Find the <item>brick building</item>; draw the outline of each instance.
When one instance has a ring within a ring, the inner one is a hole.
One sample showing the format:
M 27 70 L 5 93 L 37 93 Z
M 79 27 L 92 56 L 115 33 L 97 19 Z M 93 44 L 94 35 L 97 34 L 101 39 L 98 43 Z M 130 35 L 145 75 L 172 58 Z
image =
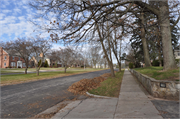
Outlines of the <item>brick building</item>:
M 8 68 L 9 67 L 16 68 L 20 67 L 18 68 L 25 68 L 26 67 L 25 62 L 20 56 L 18 53 L 13 53 L 12 55 L 11 51 L 5 50 L 1 47 L 0 48 L 0 68 Z

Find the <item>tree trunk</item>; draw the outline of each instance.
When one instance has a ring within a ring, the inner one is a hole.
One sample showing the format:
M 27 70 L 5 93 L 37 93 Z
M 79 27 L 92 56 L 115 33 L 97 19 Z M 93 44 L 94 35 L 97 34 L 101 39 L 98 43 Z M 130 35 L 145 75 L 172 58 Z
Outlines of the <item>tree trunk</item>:
M 158 42 L 158 47 L 157 45 L 158 48 L 158 52 L 160 53 L 158 53 L 159 67 L 162 67 L 162 44 L 161 46 L 162 42 L 162 35 L 160 34 L 160 30 L 159 26 L 160 24 L 160 20 L 158 18 L 158 27 L 157 25 L 158 33 L 158 37 L 159 35 L 158 39 L 159 38 L 157 42 Z
M 159 66 L 162 67 L 162 60 L 161 62 L 162 59 L 161 54 L 162 56 L 161 51 L 161 49 L 160 40 L 158 40 L 159 48 L 158 47 L 159 53 L 158 58 L 159 62 Z
M 103 48 L 103 51 L 108 62 L 108 64 L 111 70 L 111 76 L 114 77 L 115 77 L 113 65 L 112 61 L 109 60 L 107 53 L 102 40 L 101 39 L 101 44 Z
M 105 60 L 105 64 L 103 65 L 105 65 L 105 69 L 106 69 L 106 65 L 107 65 Z
M 120 48 L 119 55 L 119 59 L 120 61 L 118 62 L 119 66 L 119 72 L 121 72 L 121 50 L 122 43 L 122 39 L 120 39 Z
M 160 5 L 160 13 L 158 17 L 160 20 L 160 26 L 161 30 L 162 42 L 163 48 L 162 46 L 163 52 L 163 60 L 164 64 L 163 69 L 165 70 L 172 69 L 176 68 L 175 60 L 174 58 L 172 46 L 171 35 L 170 25 L 169 16 L 169 9 L 167 1 L 159 1 Z
M 39 75 L 39 70 L 36 70 L 36 73 L 38 77 Z
M 158 56 L 159 62 L 159 66 L 162 67 L 161 54 L 159 52 L 159 58 Z
M 27 66 L 25 69 L 25 74 L 27 74 Z
M 103 51 L 107 60 L 111 70 L 111 76 L 114 77 L 115 77 L 114 71 L 113 67 L 112 60 L 110 61 L 106 50 L 104 45 L 102 37 L 100 32 L 99 27 L 96 21 L 96 25 L 99 37 L 100 37 L 100 41 L 103 49 Z
M 145 67 L 147 67 L 151 66 L 151 62 L 150 61 L 148 48 L 145 36 L 144 22 L 144 13 L 141 13 L 140 16 L 141 22 L 140 27 L 141 25 L 141 38 L 143 46 L 143 50 L 144 56 Z
M 121 71 L 121 63 L 118 62 L 119 70 L 120 73 Z
M 119 68 L 119 72 L 121 72 L 121 63 L 118 58 L 117 53 L 116 53 L 114 48 L 113 47 L 113 51 L 116 59 L 118 63 Z
M 64 74 L 65 72 L 66 74 L 66 71 L 67 67 L 65 66 Z
M 110 66 L 111 74 L 112 77 L 116 77 L 115 76 L 113 65 L 111 62 L 109 65 Z

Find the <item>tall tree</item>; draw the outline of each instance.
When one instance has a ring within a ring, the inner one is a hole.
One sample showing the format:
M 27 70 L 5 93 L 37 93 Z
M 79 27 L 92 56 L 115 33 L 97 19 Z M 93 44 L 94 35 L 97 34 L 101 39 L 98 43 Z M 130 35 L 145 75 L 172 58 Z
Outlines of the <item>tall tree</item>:
M 128 13 L 136 8 L 140 7 L 146 11 L 155 14 L 160 21 L 160 25 L 161 29 L 160 30 L 162 37 L 163 52 L 164 66 L 164 70 L 170 69 L 172 68 L 176 68 L 175 62 L 174 60 L 172 47 L 171 40 L 171 32 L 169 18 L 169 9 L 168 0 L 158 1 L 152 1 L 153 4 L 150 4 L 151 1 L 133 1 L 129 0 L 125 1 L 101 1 L 97 0 L 79 1 L 74 0 L 70 1 L 63 0 L 59 1 L 50 0 L 44 1 L 39 0 L 36 2 L 32 1 L 31 5 L 36 8 L 42 10 L 43 17 L 47 19 L 50 12 L 57 13 L 56 20 L 50 21 L 50 25 L 46 26 L 47 31 L 52 33 L 50 37 L 54 40 L 58 40 L 62 39 L 68 42 L 72 42 L 76 43 L 81 41 L 82 42 L 87 40 L 91 40 L 92 38 L 88 38 L 88 34 L 97 31 L 97 23 L 99 26 L 99 23 L 104 24 L 108 22 L 112 24 L 109 28 L 114 26 L 115 23 L 118 27 L 124 23 L 120 21 L 121 17 L 126 16 L 126 20 L 132 16 Z M 179 3 L 175 6 L 174 7 L 178 8 Z M 177 20 L 175 23 L 178 23 L 178 18 Z M 159 5 L 153 5 L 157 3 Z M 59 37 L 58 34 L 62 34 Z M 94 37 L 96 35 L 91 36 Z

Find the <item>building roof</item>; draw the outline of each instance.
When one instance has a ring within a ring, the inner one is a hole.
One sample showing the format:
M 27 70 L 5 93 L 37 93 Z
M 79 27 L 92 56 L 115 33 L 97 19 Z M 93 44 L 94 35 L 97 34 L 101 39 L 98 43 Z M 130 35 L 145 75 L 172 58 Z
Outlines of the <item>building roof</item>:
M 8 55 L 13 56 L 21 56 L 20 53 L 15 52 L 11 50 L 4 50 L 3 48 L 4 51 L 8 53 Z

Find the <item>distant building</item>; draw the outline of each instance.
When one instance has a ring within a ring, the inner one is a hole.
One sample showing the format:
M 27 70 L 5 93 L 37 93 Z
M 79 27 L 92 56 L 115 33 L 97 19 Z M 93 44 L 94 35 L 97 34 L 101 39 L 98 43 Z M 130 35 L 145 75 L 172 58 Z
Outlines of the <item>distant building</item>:
M 180 59 L 180 50 L 174 50 L 174 53 L 175 59 Z
M 95 64 L 97 65 L 92 67 L 95 68 L 104 68 L 102 69 L 106 68 L 109 68 L 109 66 L 104 64 Z
M 33 56 L 31 60 L 30 61 L 30 67 L 34 67 L 35 66 L 34 63 L 35 61 L 36 63 L 39 62 L 42 58 L 44 55 L 44 60 L 42 62 L 42 67 L 44 64 L 46 60 L 48 64 L 48 66 L 56 66 L 57 64 L 57 67 L 62 67 L 62 63 L 55 61 L 54 61 L 47 56 L 42 53 L 41 53 L 37 59 L 34 57 Z
M 13 54 L 12 56 L 11 50 L 4 50 L 1 46 L 0 48 L 0 68 L 9 68 L 7 67 L 11 68 L 9 67 L 14 68 L 25 68 L 26 66 L 24 59 L 21 58 L 19 53 L 13 53 Z

